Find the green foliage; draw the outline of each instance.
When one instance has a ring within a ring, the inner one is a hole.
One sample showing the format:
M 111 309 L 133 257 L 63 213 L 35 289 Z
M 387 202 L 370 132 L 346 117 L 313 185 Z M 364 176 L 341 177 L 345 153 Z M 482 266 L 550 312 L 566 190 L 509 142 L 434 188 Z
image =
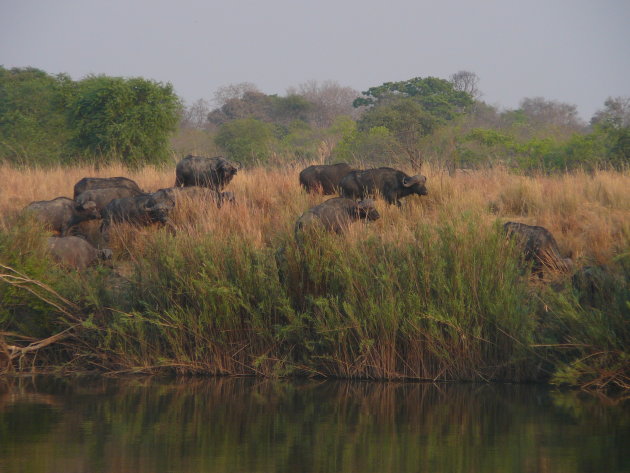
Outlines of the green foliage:
M 28 283 L 29 279 L 45 284 L 60 285 L 63 274 L 51 268 L 52 264 L 46 250 L 46 239 L 48 235 L 30 215 L 22 215 L 16 219 L 8 230 L 0 232 L 0 263 L 3 267 L 0 271 L 0 330 L 13 332 L 23 337 L 43 338 L 52 335 L 61 313 L 52 306 L 35 295 L 39 293 L 34 283 Z
M 555 382 L 603 387 L 622 384 L 627 377 L 630 305 L 630 264 L 624 255 L 609 267 L 585 271 L 582 277 L 557 289 L 530 285 L 520 270 L 518 250 L 505 242 L 499 223 L 488 229 L 478 215 L 447 213 L 437 226 L 413 225 L 413 243 L 392 242 L 373 236 L 353 245 L 344 236 L 318 232 L 298 246 L 291 232 L 278 233 L 272 246 L 257 248 L 243 237 L 157 232 L 145 236 L 142 248 L 135 249 L 124 278 L 104 267 L 79 273 L 59 269 L 45 256 L 45 235 L 26 219 L 0 234 L 0 264 L 14 269 L 31 283 L 9 283 L 5 273 L 0 281 L 0 331 L 14 332 L 16 339 L 47 337 L 75 324 L 63 311 L 28 290 L 49 287 L 77 304 L 74 315 L 82 320 L 81 327 L 57 354 L 56 362 L 74 361 L 75 366 L 116 370 L 173 371 L 188 373 L 284 375 L 298 373 L 367 378 L 387 378 L 505 380 L 548 379 L 553 373 Z
M 32 68 L 14 68 L 9 70 L 0 66 L 0 158 L 19 164 L 36 162 L 47 164 L 63 159 L 66 145 L 70 135 L 66 122 L 65 109 L 67 100 L 72 96 L 73 88 L 70 79 L 65 75 L 52 76 L 38 69 Z
M 559 350 L 551 355 L 554 360 L 555 371 L 551 382 L 556 384 L 577 385 L 584 388 L 605 389 L 627 389 L 630 384 L 630 304 L 630 254 L 619 255 L 615 264 L 607 267 L 597 266 L 588 266 L 580 269 L 573 277 L 563 292 L 548 291 L 542 294 L 543 300 L 552 310 L 544 316 L 544 323 L 541 327 L 540 336 L 544 344 L 564 344 L 564 350 Z
M 451 121 L 466 111 L 473 103 L 472 97 L 468 93 L 455 89 L 452 82 L 432 77 L 425 78 L 417 78 L 395 83 L 390 82 L 363 92 L 364 97 L 354 100 L 354 107 L 371 106 L 358 121 L 358 129 L 363 132 L 375 127 L 386 127 L 397 140 L 399 149 L 404 153 L 413 165 L 418 166 L 422 164 L 423 159 L 420 152 L 422 139 L 432 134 L 438 127 Z
M 308 113 L 313 108 L 313 104 L 303 97 L 299 95 L 289 95 L 286 97 L 270 96 L 271 106 L 271 119 L 276 122 L 284 124 L 289 124 L 296 121 L 301 121 L 305 123 L 308 121 Z
M 34 68 L 8 70 L 0 67 L 0 149 L 0 159 L 21 164 L 41 164 L 68 163 L 80 160 L 100 162 L 118 160 L 128 165 L 136 166 L 143 163 L 155 163 L 163 161 L 168 156 L 168 139 L 178 122 L 181 105 L 170 84 L 165 85 L 140 78 L 126 79 L 94 75 L 76 83 L 64 75 L 53 76 Z
M 433 77 L 422 78 L 418 77 L 405 81 L 395 82 L 388 82 L 376 87 L 372 87 L 363 93 L 364 97 L 359 98 L 354 101 L 354 107 L 367 106 L 376 106 L 398 98 L 411 98 L 416 102 L 421 105 L 424 110 L 437 119 L 443 121 L 451 120 L 473 104 L 472 97 L 466 92 L 455 89 L 453 84 L 449 81 Z
M 78 152 L 95 158 L 106 159 L 119 159 L 126 164 L 136 166 L 142 163 L 155 163 L 164 161 L 167 157 L 167 147 L 169 134 L 174 131 L 177 123 L 181 105 L 170 84 L 165 85 L 140 78 L 127 79 L 102 76 L 93 76 L 79 82 L 76 95 L 69 107 L 69 122 L 73 132 L 73 144 Z
M 491 164 L 499 162 L 515 168 L 526 170 L 561 171 L 579 169 L 593 170 L 608 164 L 614 164 L 610 137 L 600 130 L 587 134 L 574 134 L 567 140 L 562 142 L 549 138 L 534 138 L 527 140 L 519 140 L 515 135 L 491 129 L 482 129 L 476 128 L 459 138 L 457 150 L 457 162 L 466 167 Z
M 335 160 L 350 162 L 360 162 L 374 166 L 388 164 L 397 161 L 402 152 L 400 145 L 388 128 L 381 126 L 376 126 L 366 131 L 360 131 L 355 128 L 346 133 L 335 148 L 334 153 Z
M 275 134 L 275 129 L 272 125 L 253 118 L 245 118 L 228 122 L 221 126 L 215 138 L 216 144 L 226 152 L 230 159 L 238 161 L 244 164 L 251 164 L 268 160 L 277 141 Z

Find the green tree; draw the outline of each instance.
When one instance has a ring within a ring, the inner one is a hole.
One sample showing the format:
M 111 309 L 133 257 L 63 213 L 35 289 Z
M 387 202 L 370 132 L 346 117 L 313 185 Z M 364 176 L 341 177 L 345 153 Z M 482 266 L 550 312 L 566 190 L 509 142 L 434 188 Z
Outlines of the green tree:
M 0 158 L 21 164 L 35 163 L 49 163 L 59 161 L 65 155 L 65 145 L 70 135 L 66 120 L 65 111 L 66 103 L 73 92 L 73 82 L 65 75 L 52 76 L 41 70 L 34 68 L 20 68 L 6 69 L 0 66 Z
M 357 98 L 353 103 L 354 107 L 367 106 L 376 106 L 400 98 L 411 98 L 437 119 L 442 121 L 451 120 L 463 112 L 473 104 L 473 98 L 467 91 L 457 90 L 452 82 L 434 77 L 421 78 L 417 77 L 406 81 L 394 82 L 388 82 L 376 87 L 373 87 L 362 93 L 364 97 Z
M 427 111 L 421 104 L 410 98 L 398 98 L 380 105 L 367 112 L 357 123 L 359 132 L 367 132 L 374 128 L 385 128 L 397 140 L 399 150 L 405 153 L 412 165 L 419 167 L 422 163 L 419 150 L 420 139 L 431 134 L 439 123 L 438 119 Z
M 73 132 L 73 145 L 77 151 L 96 159 L 119 159 L 126 164 L 131 165 L 164 161 L 168 155 L 168 139 L 171 132 L 176 130 L 182 106 L 180 100 L 175 94 L 171 84 L 164 84 L 140 78 L 127 79 L 118 77 L 91 76 L 78 83 L 76 96 L 69 107 L 69 122 Z
M 244 164 L 250 164 L 267 161 L 271 155 L 274 146 L 277 142 L 274 132 L 274 126 L 257 119 L 251 118 L 245 118 L 229 121 L 221 126 L 215 138 L 215 143 L 228 154 L 229 158 L 240 162 Z

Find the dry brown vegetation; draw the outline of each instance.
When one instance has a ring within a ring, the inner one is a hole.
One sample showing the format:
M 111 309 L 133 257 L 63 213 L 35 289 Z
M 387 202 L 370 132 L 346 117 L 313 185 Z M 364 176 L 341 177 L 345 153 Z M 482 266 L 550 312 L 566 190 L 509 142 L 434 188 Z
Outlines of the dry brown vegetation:
M 617 253 L 628 251 L 630 239 L 630 173 L 602 171 L 591 174 L 581 172 L 560 175 L 531 177 L 511 174 L 502 168 L 450 175 L 438 169 L 426 168 L 428 196 L 422 198 L 408 197 L 401 210 L 382 201 L 377 203 L 382 219 L 367 226 L 355 225 L 348 233 L 348 240 L 360 239 L 361 235 L 377 232 L 386 242 L 406 241 L 414 236 L 412 230 L 419 222 L 430 225 L 469 211 L 479 218 L 479 224 L 491 226 L 496 220 L 514 220 L 546 227 L 555 235 L 562 252 L 579 261 L 606 265 Z M 306 194 L 299 188 L 297 176 L 301 167 L 271 170 L 263 168 L 244 169 L 238 174 L 228 188 L 235 193 L 239 205 L 216 209 L 211 205 L 180 210 L 176 220 L 181 230 L 187 233 L 210 233 L 219 238 L 228 238 L 236 233 L 244 237 L 256 247 L 271 246 L 275 235 L 292 231 L 293 222 L 303 211 L 325 199 L 321 196 Z M 9 218 L 30 202 L 64 196 L 71 197 L 73 184 L 85 176 L 126 176 L 135 180 L 146 192 L 173 186 L 175 170 L 149 167 L 134 171 L 115 165 L 97 169 L 89 167 L 63 167 L 48 169 L 17 169 L 3 164 L 0 168 L 0 204 L 1 226 L 9 225 Z

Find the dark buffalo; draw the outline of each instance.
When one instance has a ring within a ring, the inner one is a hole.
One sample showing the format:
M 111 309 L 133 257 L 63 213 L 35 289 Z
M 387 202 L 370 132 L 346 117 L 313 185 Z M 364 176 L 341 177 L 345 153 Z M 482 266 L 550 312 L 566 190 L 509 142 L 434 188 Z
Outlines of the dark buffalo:
M 357 203 L 355 200 L 341 197 L 337 197 L 328 200 L 306 211 L 297 221 L 295 227 L 295 231 L 296 239 L 300 240 L 300 236 L 303 231 L 310 227 L 319 226 L 328 231 L 333 231 L 337 233 L 341 233 L 353 222 L 360 219 L 371 221 L 378 220 L 380 216 L 374 205 L 374 201 L 371 198 Z
M 55 260 L 64 266 L 75 269 L 82 270 L 99 260 L 111 259 L 113 252 L 109 249 L 105 249 L 99 250 L 82 238 L 75 236 L 68 236 L 66 237 L 52 237 L 48 238 L 48 242 L 49 250 Z
M 340 180 L 354 169 L 346 163 L 340 163 L 332 165 L 313 165 L 306 168 L 299 173 L 299 181 L 302 187 L 309 193 L 318 192 L 322 192 L 326 195 L 337 194 Z
M 205 187 L 220 191 L 230 182 L 238 170 L 237 166 L 222 157 L 215 157 L 211 158 L 188 155 L 179 162 L 176 167 L 176 176 L 175 187 L 181 187 L 198 186 Z
M 427 177 L 418 175 L 412 176 L 408 176 L 404 172 L 387 167 L 380 167 L 382 168 L 363 170 L 355 170 L 348 173 L 340 182 L 341 195 L 348 198 L 363 199 L 369 196 L 373 197 L 380 194 L 388 203 L 400 206 L 400 199 L 412 194 L 423 195 L 428 194 L 425 185 Z
M 45 225 L 49 229 L 64 236 L 69 228 L 69 224 L 73 219 L 88 220 L 100 218 L 100 214 L 90 207 L 80 209 L 76 209 L 76 204 L 73 200 L 66 197 L 58 197 L 49 201 L 39 201 L 33 202 L 25 207 L 24 211 L 33 213 L 37 219 Z
M 143 193 L 136 182 L 130 179 L 122 177 L 98 178 L 94 177 L 87 177 L 83 178 L 75 184 L 73 198 L 75 199 L 82 193 L 88 190 L 108 188 L 127 188 L 132 190 L 139 194 Z
M 101 232 L 106 240 L 108 237 L 108 231 L 111 223 L 120 223 L 124 222 L 140 226 L 145 225 L 149 225 L 155 223 L 170 224 L 169 215 L 175 205 L 175 201 L 163 193 L 156 193 L 154 194 L 142 194 L 130 197 L 126 197 L 112 200 L 102 209 L 101 213 L 103 220 L 101 226 Z
M 90 218 L 95 218 L 91 215 L 97 215 L 100 219 L 101 210 L 110 202 L 115 199 L 134 196 L 142 193 L 135 189 L 127 187 L 110 187 L 104 188 L 89 189 L 79 194 L 75 199 L 75 210 L 76 210 L 66 226 L 68 231 L 73 227 Z
M 550 270 L 561 271 L 567 271 L 571 269 L 573 265 L 571 258 L 562 258 L 556 241 L 552 234 L 545 227 L 528 225 L 523 223 L 515 222 L 506 222 L 503 227 L 505 233 L 510 237 L 515 239 L 517 243 L 523 250 L 523 259 L 528 262 L 532 262 L 532 272 L 542 278 L 543 276 L 543 268 Z

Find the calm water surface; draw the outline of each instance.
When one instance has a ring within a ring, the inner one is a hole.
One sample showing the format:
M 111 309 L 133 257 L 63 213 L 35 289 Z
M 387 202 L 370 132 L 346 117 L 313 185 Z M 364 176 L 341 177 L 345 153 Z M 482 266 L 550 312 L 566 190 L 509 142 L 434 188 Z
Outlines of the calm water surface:
M 358 382 L 271 381 L 251 379 L 170 380 L 124 379 L 71 380 L 43 378 L 0 379 L 0 473 L 148 472 L 380 472 L 630 472 L 630 405 L 581 394 L 554 392 L 545 387 L 524 385 L 442 385 Z

